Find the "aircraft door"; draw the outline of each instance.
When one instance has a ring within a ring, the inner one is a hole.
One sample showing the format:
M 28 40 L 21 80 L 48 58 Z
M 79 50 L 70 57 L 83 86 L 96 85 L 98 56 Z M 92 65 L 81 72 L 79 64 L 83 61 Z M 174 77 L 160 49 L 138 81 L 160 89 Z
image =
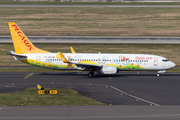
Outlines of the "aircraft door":
M 156 57 L 154 57 L 154 61 L 153 62 L 154 66 L 158 66 L 158 58 Z
M 37 56 L 36 59 L 37 64 L 39 65 L 41 61 L 41 57 L 39 56 Z

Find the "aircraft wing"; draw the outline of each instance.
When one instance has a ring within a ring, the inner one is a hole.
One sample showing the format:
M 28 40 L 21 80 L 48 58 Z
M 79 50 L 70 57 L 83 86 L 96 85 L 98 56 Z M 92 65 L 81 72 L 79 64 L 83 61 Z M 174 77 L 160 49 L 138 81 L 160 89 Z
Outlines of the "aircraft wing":
M 102 66 L 102 65 L 86 64 L 82 63 L 77 63 L 69 62 L 64 56 L 61 52 L 59 52 L 60 56 L 61 56 L 64 63 L 67 63 L 74 64 L 78 67 L 74 67 L 77 69 L 84 70 L 100 70 Z
M 80 63 L 76 63 L 70 62 L 70 64 L 75 64 L 77 67 L 77 69 L 88 70 L 100 70 L 102 66 L 100 65 L 86 64 Z M 75 68 L 76 68 L 76 67 L 75 66 Z

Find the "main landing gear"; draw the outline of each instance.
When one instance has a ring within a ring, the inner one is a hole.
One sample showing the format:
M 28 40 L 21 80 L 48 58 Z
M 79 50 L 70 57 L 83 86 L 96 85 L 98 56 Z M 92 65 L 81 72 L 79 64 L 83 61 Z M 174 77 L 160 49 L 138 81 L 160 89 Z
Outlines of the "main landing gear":
M 158 71 L 157 73 L 157 77 L 159 77 L 161 73 L 162 74 L 163 74 L 167 71 L 163 70 L 162 71 Z
M 157 77 L 159 77 L 159 74 L 157 72 Z
M 93 77 L 94 76 L 94 72 L 92 71 L 91 70 L 88 74 L 89 77 Z

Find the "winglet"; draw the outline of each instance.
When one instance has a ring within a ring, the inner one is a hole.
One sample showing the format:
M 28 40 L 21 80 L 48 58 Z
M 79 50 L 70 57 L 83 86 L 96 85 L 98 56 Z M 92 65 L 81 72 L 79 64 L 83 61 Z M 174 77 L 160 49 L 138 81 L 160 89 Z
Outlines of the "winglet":
M 69 63 L 67 60 L 61 52 L 59 52 L 60 55 L 64 63 Z
M 76 53 L 72 47 L 70 47 L 72 53 Z

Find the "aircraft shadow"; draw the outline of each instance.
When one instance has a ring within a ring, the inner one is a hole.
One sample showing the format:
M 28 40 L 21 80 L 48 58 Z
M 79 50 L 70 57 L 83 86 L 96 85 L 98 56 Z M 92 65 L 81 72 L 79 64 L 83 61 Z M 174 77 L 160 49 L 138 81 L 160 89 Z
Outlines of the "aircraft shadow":
M 158 73 L 119 73 L 116 75 L 101 75 L 100 73 L 96 73 L 93 78 L 104 77 L 124 77 L 128 76 L 126 77 L 131 76 L 155 76 L 156 78 L 157 74 Z M 70 76 L 87 76 L 88 78 L 88 73 L 83 73 L 71 72 L 67 72 L 61 73 L 63 72 L 59 73 L 48 73 L 48 72 L 46 73 L 44 72 L 39 75 L 54 75 L 52 76 L 56 75 L 59 76 L 63 75 L 61 76 L 67 76 L 65 75 Z M 164 74 L 159 74 L 159 77 L 164 76 L 180 76 L 180 74 L 176 73 L 166 73 Z

